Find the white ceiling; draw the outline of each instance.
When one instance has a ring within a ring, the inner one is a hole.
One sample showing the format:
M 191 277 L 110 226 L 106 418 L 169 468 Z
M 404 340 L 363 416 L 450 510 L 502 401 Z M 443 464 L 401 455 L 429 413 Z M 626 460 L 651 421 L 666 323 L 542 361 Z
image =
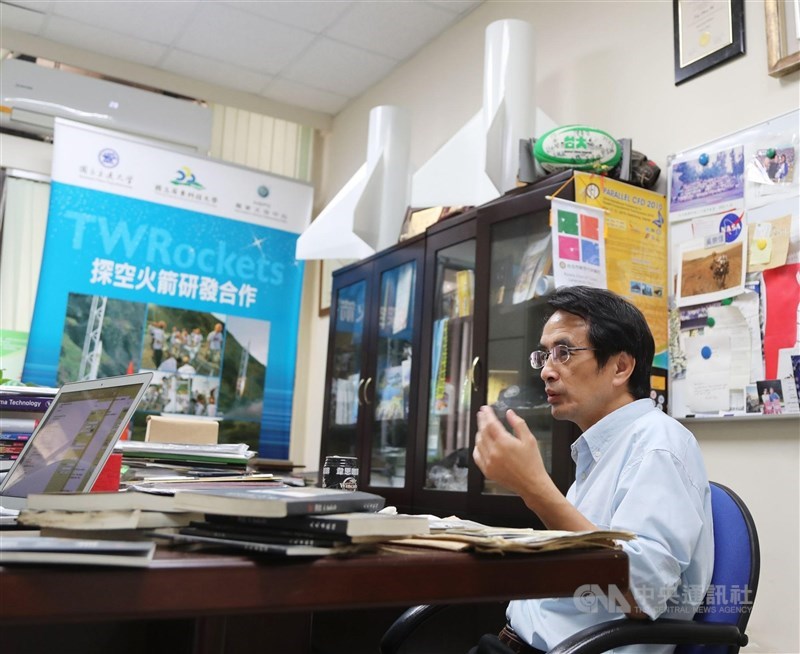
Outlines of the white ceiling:
M 393 69 L 478 6 L 484 0 L 135 0 L 47 0 L 3 0 L 0 4 L 0 26 L 114 58 L 159 69 L 219 86 L 247 92 L 286 104 L 335 115 L 351 101 L 386 76 Z M 20 53 L 37 57 L 35 52 Z

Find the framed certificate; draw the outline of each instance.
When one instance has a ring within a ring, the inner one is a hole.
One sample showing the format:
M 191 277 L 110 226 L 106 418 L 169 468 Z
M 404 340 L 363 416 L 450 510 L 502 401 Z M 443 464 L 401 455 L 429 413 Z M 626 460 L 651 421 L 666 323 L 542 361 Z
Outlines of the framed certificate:
M 744 0 L 673 0 L 675 79 L 675 85 L 680 84 L 689 79 L 745 52 L 744 31 Z

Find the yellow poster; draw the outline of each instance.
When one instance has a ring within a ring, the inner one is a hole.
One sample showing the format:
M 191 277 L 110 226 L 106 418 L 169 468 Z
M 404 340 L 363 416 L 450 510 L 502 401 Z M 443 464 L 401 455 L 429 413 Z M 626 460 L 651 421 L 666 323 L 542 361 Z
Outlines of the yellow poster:
M 656 349 L 655 366 L 667 368 L 668 271 L 667 252 L 666 197 L 660 194 L 599 175 L 575 172 L 575 201 L 606 209 L 605 235 L 607 288 L 630 300 L 642 311 L 653 333 Z

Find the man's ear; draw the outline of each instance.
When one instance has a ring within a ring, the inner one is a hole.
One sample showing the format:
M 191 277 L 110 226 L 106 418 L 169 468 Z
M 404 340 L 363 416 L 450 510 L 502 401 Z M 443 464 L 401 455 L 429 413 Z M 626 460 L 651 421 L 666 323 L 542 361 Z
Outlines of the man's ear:
M 635 368 L 636 362 L 634 357 L 630 354 L 626 352 L 621 352 L 616 355 L 613 383 L 617 386 L 627 386 L 629 379 Z

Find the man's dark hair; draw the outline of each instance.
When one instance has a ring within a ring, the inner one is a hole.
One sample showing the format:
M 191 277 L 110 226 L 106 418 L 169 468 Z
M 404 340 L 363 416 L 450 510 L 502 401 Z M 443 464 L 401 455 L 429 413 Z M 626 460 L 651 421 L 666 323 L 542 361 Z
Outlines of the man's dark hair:
M 628 382 L 628 388 L 635 399 L 650 397 L 650 374 L 655 348 L 653 336 L 641 311 L 628 301 L 611 291 L 584 286 L 566 286 L 558 289 L 546 299 L 548 303 L 554 310 L 561 310 L 581 317 L 587 322 L 588 328 L 589 344 L 596 349 L 594 353 L 599 367 L 603 367 L 612 355 L 622 352 L 630 354 L 635 360 L 634 370 Z

